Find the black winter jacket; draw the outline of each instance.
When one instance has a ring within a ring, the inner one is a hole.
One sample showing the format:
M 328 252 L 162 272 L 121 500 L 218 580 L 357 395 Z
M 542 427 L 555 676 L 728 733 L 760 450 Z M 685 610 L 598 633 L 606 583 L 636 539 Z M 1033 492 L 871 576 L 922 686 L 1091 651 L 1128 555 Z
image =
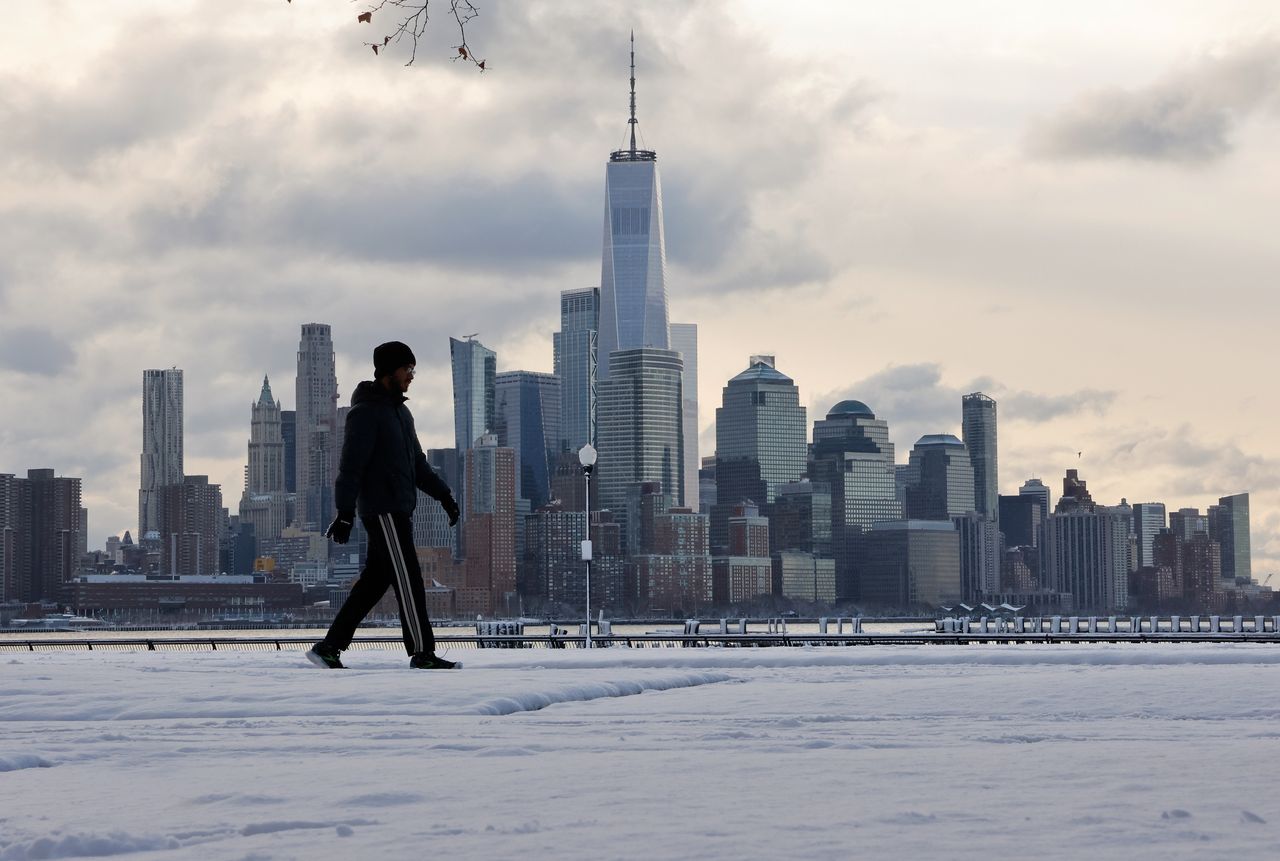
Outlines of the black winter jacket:
M 417 437 L 412 416 L 403 403 L 407 400 L 401 393 L 388 390 L 376 381 L 364 381 L 357 386 L 351 398 L 352 405 L 345 422 L 345 435 L 335 487 L 335 505 L 340 514 L 353 512 L 358 508 L 361 517 L 389 513 L 411 514 L 416 506 L 418 488 L 441 503 L 453 497 L 449 487 L 429 465 Z

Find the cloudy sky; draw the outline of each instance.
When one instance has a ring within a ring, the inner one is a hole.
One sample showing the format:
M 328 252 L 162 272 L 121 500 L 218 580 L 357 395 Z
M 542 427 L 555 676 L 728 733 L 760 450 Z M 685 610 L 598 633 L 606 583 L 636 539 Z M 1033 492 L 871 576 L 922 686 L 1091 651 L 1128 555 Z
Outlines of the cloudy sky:
M 333 324 L 342 392 L 369 375 L 371 346 L 395 337 L 415 346 L 420 372 L 412 397 L 424 446 L 452 445 L 447 336 L 478 332 L 504 369 L 550 370 L 559 290 L 598 284 L 604 161 L 626 138 L 627 31 L 636 30 L 640 129 L 663 171 L 672 320 L 699 322 L 703 454 L 712 452 L 720 388 L 756 352 L 775 353 L 815 419 L 842 397 L 859 397 L 889 422 L 901 460 L 920 433 L 959 431 L 960 394 L 980 389 L 999 400 L 1001 492 L 1039 475 L 1057 491 L 1064 468 L 1078 467 L 1098 502 L 1156 501 L 1203 508 L 1225 493 L 1252 492 L 1255 575 L 1280 569 L 1280 420 L 1273 330 L 1280 319 L 1280 163 L 1280 13 L 1273 2 L 847 2 L 550 3 L 482 0 L 467 36 L 489 71 L 449 60 L 456 37 L 442 0 L 412 68 L 402 48 L 377 57 L 361 43 L 388 33 L 389 19 L 356 24 L 362 5 L 341 0 L 51 0 L 8 7 L 0 37 L 0 472 L 48 466 L 83 479 L 93 545 L 136 524 L 143 368 L 178 366 L 186 371 L 186 472 L 210 474 L 233 509 L 241 493 L 250 411 L 265 372 L 289 409 L 300 323 Z

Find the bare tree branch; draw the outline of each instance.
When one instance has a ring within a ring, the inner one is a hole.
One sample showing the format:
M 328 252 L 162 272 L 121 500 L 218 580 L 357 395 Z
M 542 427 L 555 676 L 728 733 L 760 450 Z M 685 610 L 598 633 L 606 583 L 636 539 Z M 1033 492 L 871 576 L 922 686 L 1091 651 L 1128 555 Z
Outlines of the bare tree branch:
M 372 24 L 375 18 L 382 19 L 384 10 L 395 22 L 390 32 L 379 41 L 363 42 L 376 54 L 380 54 L 392 41 L 398 44 L 405 39 L 409 39 L 409 58 L 405 65 L 412 65 L 415 61 L 420 39 L 424 36 L 429 22 L 429 7 L 431 0 L 352 0 L 365 4 L 365 11 L 357 15 L 357 22 Z M 466 26 L 479 15 L 479 11 L 470 0 L 449 0 L 449 12 L 458 27 L 460 44 L 453 46 L 456 53 L 451 57 L 454 62 L 460 59 L 472 63 L 481 71 L 486 70 L 486 61 L 477 58 L 467 41 Z

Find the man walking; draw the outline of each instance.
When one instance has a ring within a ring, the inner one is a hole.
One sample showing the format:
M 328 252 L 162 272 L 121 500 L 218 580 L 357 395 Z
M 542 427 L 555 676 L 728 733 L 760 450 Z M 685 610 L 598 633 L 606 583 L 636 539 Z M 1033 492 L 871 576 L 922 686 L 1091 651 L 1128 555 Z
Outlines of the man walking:
M 419 488 L 442 505 L 453 527 L 459 519 L 459 509 L 447 484 L 429 466 L 418 439 L 405 395 L 414 378 L 416 361 L 411 349 L 399 341 L 383 343 L 374 350 L 375 380 L 361 382 L 352 395 L 335 489 L 337 516 L 325 534 L 341 545 L 348 542 L 357 510 L 369 536 L 366 564 L 325 637 L 306 654 L 318 666 L 343 669 L 339 654 L 350 645 L 357 626 L 392 586 L 398 602 L 404 640 L 411 667 L 422 669 L 451 669 L 459 665 L 435 655 L 433 633 L 426 609 L 425 591 L 413 540 L 412 519 Z

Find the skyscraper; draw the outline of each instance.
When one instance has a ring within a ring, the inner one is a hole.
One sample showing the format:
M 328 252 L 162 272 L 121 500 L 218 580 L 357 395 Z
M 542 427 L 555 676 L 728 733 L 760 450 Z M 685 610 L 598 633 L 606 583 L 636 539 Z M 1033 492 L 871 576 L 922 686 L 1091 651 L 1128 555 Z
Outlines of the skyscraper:
M 1038 478 L 1030 478 L 1019 488 L 1019 495 L 1028 496 L 1038 501 L 1040 508 L 1040 515 L 1041 523 L 1053 511 L 1049 487 Z
M 303 530 L 320 532 L 333 516 L 333 489 L 338 453 L 335 449 L 334 436 L 336 430 L 338 390 L 331 328 L 328 324 L 310 323 L 303 325 L 297 354 L 296 395 L 296 449 L 297 523 Z
M 1221 558 L 1222 578 L 1226 580 L 1251 579 L 1251 561 L 1249 503 L 1249 493 L 1220 497 L 1216 522 L 1216 534 L 1212 535 L 1221 545 Z
M 486 591 L 488 612 L 507 614 L 515 611 L 514 600 L 516 596 L 515 461 L 512 449 L 498 446 L 496 434 L 482 434 L 465 454 L 466 537 L 464 543 L 466 548 L 465 581 L 467 587 Z
M 728 536 L 726 526 L 729 513 L 745 501 L 753 502 L 767 517 L 781 488 L 803 477 L 807 464 L 807 442 L 806 409 L 799 404 L 799 391 L 793 380 L 776 369 L 773 356 L 750 357 L 749 367 L 728 381 L 723 389 L 722 404 L 716 411 L 716 470 L 717 504 L 712 510 L 711 545 L 713 554 L 725 554 Z
M 184 466 L 183 459 L 183 371 L 176 368 L 144 371 L 143 408 L 143 442 L 141 458 L 139 504 L 139 535 L 143 536 L 159 528 L 159 508 L 158 489 L 163 486 L 182 482 Z
M 630 147 L 612 152 L 606 170 L 598 361 L 598 379 L 602 381 L 612 374 L 608 357 L 613 351 L 641 348 L 669 349 L 669 336 L 666 285 L 666 265 L 661 186 L 655 151 L 636 148 L 634 39 L 632 49 L 630 112 Z
M 7 600 L 31 602 L 64 600 L 63 588 L 77 572 L 82 529 L 81 478 L 55 477 L 54 469 L 29 469 L 25 480 L 10 475 L 0 476 L 0 504 L 8 511 L 0 510 L 0 555 L 4 557 L 0 572 L 7 582 L 0 586 Z
M 495 416 L 496 354 L 471 336 L 464 340 L 450 338 L 455 432 L 455 446 L 461 460 L 466 450 L 474 446 L 480 436 L 493 432 Z
M 927 434 L 919 439 L 912 450 L 906 470 L 905 512 L 908 518 L 926 520 L 944 520 L 975 510 L 974 473 L 965 443 L 950 434 Z
M 1128 557 L 1132 512 L 1127 506 L 1123 509 L 1081 504 L 1063 507 L 1060 499 L 1058 511 L 1048 517 L 1045 529 L 1045 577 L 1050 590 L 1072 594 L 1074 607 L 1078 611 L 1110 612 L 1123 609 L 1128 602 Z
M 831 496 L 831 539 L 836 561 L 837 592 L 842 597 L 853 597 L 857 590 L 855 570 L 862 537 L 874 523 L 897 520 L 902 517 L 902 507 L 896 495 L 894 445 L 889 439 L 887 421 L 878 418 L 864 402 L 846 399 L 832 407 L 825 419 L 814 421 L 811 479 L 829 487 Z
M 696 511 L 700 509 L 700 486 L 698 474 L 701 466 L 699 447 L 698 366 L 698 331 L 696 323 L 671 323 L 669 327 L 671 349 L 680 353 L 683 363 L 682 392 L 682 419 L 684 439 L 684 478 L 685 494 L 684 505 Z
M 997 453 L 997 402 L 979 391 L 962 396 L 962 436 L 971 461 L 974 479 L 975 510 L 994 520 L 999 519 Z
M 561 400 L 559 448 L 576 453 L 584 444 L 596 442 L 597 356 L 599 330 L 600 292 L 598 288 L 562 291 L 560 306 L 560 331 L 553 334 L 554 374 L 560 380 Z
M 495 429 L 499 445 L 515 450 L 517 498 L 527 500 L 531 511 L 544 505 L 550 500 L 550 479 L 554 464 L 561 424 L 561 400 L 560 379 L 555 375 L 525 371 L 514 371 L 495 374 Z
M 212 575 L 218 573 L 219 544 L 223 535 L 222 498 L 220 485 L 210 483 L 206 475 L 188 475 L 180 483 L 163 486 L 159 491 L 160 503 L 161 562 L 160 573 L 174 575 Z
M 663 349 L 642 348 L 618 351 L 609 356 L 610 376 L 600 382 L 598 414 L 599 457 L 593 489 L 598 495 L 599 507 L 613 512 L 625 536 L 628 487 L 642 481 L 659 481 L 663 491 L 678 503 L 683 499 L 682 361 L 677 353 Z
M 276 539 L 289 524 L 287 493 L 285 489 L 286 453 L 280 405 L 273 396 L 268 380 L 265 376 L 259 398 L 251 407 L 251 432 L 248 444 L 248 459 L 245 488 L 239 507 L 239 516 L 242 523 L 251 524 L 253 539 Z
M 1138 567 L 1148 567 L 1154 565 L 1153 549 L 1155 536 L 1166 527 L 1166 506 L 1162 503 L 1137 503 L 1132 506 L 1134 531 L 1136 538 L 1137 562 Z

